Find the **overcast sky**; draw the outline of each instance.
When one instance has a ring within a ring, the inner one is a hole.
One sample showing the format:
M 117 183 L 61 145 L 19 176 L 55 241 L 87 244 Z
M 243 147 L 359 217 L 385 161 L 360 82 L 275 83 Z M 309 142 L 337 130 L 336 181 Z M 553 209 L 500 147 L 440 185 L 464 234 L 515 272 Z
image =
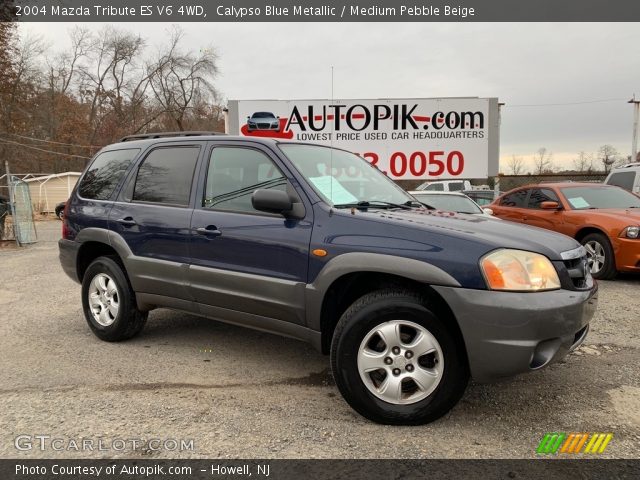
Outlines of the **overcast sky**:
M 544 147 L 553 152 L 556 163 L 569 166 L 578 151 L 595 152 L 601 144 L 612 144 L 624 155 L 631 154 L 632 108 L 627 102 L 634 93 L 640 98 L 640 30 L 637 24 L 529 24 L 349 23 L 238 23 L 182 24 L 186 34 L 186 45 L 194 49 L 213 46 L 218 54 L 221 74 L 216 85 L 227 99 L 286 99 L 331 98 L 330 67 L 335 66 L 335 98 L 435 97 L 440 96 L 496 96 L 504 103 L 501 133 L 501 158 L 505 160 L 515 154 L 529 160 L 537 148 Z M 127 23 L 119 26 L 140 34 L 152 45 L 166 41 L 169 24 Z M 41 35 L 58 46 L 72 23 L 22 24 L 22 30 Z M 574 102 L 593 102 L 558 106 L 521 106 Z M 87 25 L 99 30 L 103 25 L 94 23 Z

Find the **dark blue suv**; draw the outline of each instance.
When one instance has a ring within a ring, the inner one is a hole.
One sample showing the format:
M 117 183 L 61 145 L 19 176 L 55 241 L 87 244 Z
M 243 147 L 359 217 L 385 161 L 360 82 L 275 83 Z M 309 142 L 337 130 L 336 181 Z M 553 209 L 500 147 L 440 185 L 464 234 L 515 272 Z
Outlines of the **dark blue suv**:
M 538 369 L 564 356 L 584 340 L 597 302 L 597 288 L 587 268 L 584 248 L 571 238 L 545 230 L 475 216 L 437 211 L 415 200 L 373 166 L 350 152 L 316 145 L 214 135 L 153 135 L 129 137 L 100 151 L 87 168 L 66 205 L 59 258 L 66 273 L 82 285 L 82 305 L 88 325 L 99 338 L 108 341 L 125 340 L 141 332 L 150 309 L 166 307 L 307 341 L 330 356 L 336 384 L 350 406 L 369 419 L 388 424 L 416 424 L 429 422 L 445 414 L 461 398 L 470 376 L 483 382 Z

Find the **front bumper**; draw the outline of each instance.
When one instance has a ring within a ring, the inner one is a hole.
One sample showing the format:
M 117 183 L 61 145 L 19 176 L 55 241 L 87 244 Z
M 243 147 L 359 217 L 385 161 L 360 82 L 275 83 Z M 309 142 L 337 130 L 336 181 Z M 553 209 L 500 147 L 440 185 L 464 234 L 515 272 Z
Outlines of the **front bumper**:
M 488 382 L 521 373 L 540 369 L 563 357 L 582 343 L 588 331 L 589 322 L 597 309 L 597 285 L 586 291 L 559 290 L 547 292 L 527 293 L 503 292 L 446 287 L 433 287 L 446 301 L 457 319 L 466 347 L 472 377 L 478 382 Z
M 265 123 L 248 123 L 247 126 L 249 131 L 278 131 L 280 127 L 279 122 L 269 124 Z
M 640 272 L 640 239 L 619 238 L 617 242 L 614 246 L 614 252 L 617 270 L 625 272 Z

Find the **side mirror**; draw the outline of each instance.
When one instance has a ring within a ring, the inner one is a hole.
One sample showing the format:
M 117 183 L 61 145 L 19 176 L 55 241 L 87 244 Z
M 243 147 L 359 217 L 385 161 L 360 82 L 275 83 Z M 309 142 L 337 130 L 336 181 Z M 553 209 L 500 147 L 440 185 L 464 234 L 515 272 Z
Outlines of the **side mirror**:
M 540 205 L 541 209 L 548 210 L 558 210 L 561 208 L 559 203 L 555 201 L 542 201 Z
M 293 204 L 288 194 L 282 190 L 266 189 L 257 189 L 252 195 L 251 199 L 252 205 L 256 210 L 285 215 L 292 210 Z
M 494 215 L 494 213 L 492 209 L 490 208 L 483 208 L 483 210 L 486 214 L 490 215 Z

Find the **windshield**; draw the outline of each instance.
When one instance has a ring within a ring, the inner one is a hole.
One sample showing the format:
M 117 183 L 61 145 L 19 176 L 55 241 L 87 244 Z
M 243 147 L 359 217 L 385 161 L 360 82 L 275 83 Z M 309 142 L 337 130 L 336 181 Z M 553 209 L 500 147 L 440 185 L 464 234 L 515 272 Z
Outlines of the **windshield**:
M 415 200 L 379 170 L 357 155 L 341 150 L 321 146 L 298 144 L 279 144 L 280 148 L 318 194 L 328 203 L 333 206 L 355 206 L 360 203 L 369 203 L 376 207 L 375 202 L 400 205 L 411 205 Z
M 593 187 L 570 187 L 560 188 L 563 194 L 572 208 L 577 210 L 588 209 L 604 209 L 611 208 L 615 209 L 634 208 L 640 208 L 640 198 L 618 187 L 603 187 L 595 186 Z
M 422 193 L 412 195 L 421 202 L 440 210 L 453 211 L 453 212 L 474 214 L 485 213 L 472 200 L 465 196 L 459 195 L 433 194 Z
M 252 118 L 275 118 L 274 114 L 269 112 L 257 112 L 252 115 Z

